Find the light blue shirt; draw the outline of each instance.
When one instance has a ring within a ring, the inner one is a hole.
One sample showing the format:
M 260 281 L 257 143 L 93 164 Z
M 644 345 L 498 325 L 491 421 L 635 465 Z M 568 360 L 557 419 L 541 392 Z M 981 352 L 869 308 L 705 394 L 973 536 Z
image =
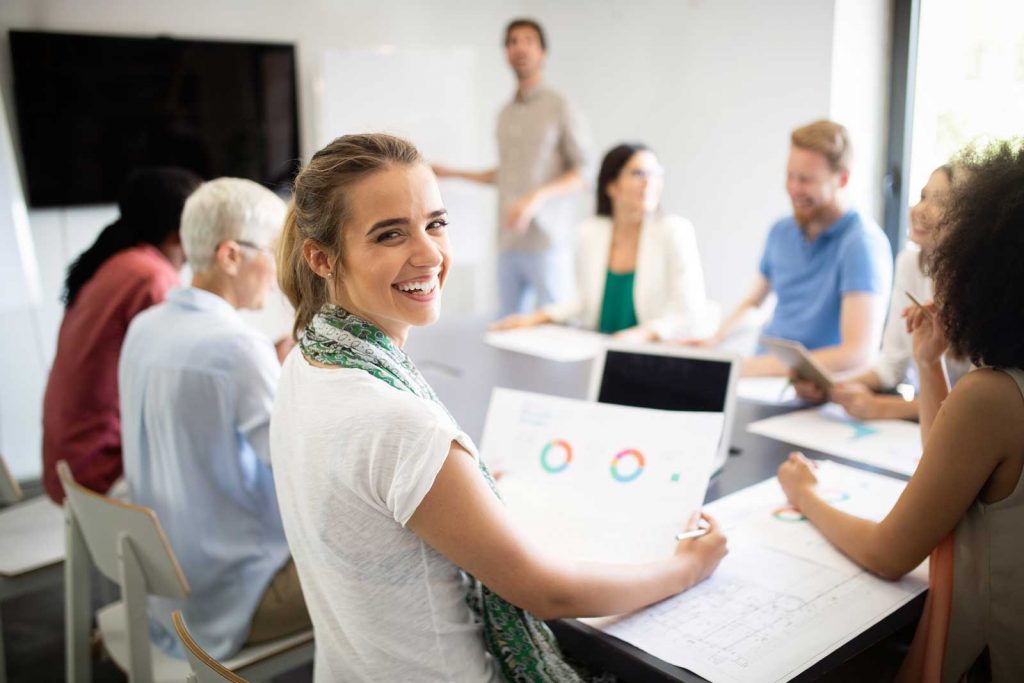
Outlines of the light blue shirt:
M 227 301 L 202 289 L 173 289 L 164 302 L 141 313 L 130 323 L 121 354 L 118 374 L 125 474 L 133 501 L 155 510 L 192 590 L 186 602 L 150 597 L 151 638 L 166 652 L 185 657 L 171 620 L 172 610 L 180 608 L 196 640 L 217 660 L 233 655 L 248 638 L 251 618 L 272 578 L 289 558 L 269 462 L 269 420 L 280 368 L 271 342 L 246 326 Z
M 892 256 L 888 241 L 881 229 L 872 222 L 864 220 L 858 212 L 850 209 L 812 242 L 808 241 L 793 217 L 781 218 L 770 230 L 760 264 L 760 272 L 769 282 L 778 299 L 772 318 L 762 331 L 763 335 L 798 341 L 810 350 L 841 343 L 840 320 L 842 298 L 846 293 L 863 292 L 876 294 L 882 302 L 888 302 L 892 279 Z

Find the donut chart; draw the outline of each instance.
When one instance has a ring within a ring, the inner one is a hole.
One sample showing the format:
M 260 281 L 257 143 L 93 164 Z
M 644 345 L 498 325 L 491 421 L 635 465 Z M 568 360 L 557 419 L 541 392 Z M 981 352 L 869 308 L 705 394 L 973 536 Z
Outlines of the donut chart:
M 772 514 L 777 520 L 785 522 L 801 522 L 806 521 L 806 517 L 798 510 L 791 506 L 784 506 L 773 510 Z
M 540 454 L 540 465 L 547 473 L 556 474 L 566 470 L 571 463 L 573 458 L 573 450 L 571 445 L 567 441 L 560 439 L 555 439 L 544 445 Z
M 801 522 L 806 521 L 806 518 L 799 510 L 792 506 L 788 505 L 777 508 L 772 511 L 772 516 L 780 521 L 787 522 Z M 818 491 L 821 498 L 830 504 L 834 505 L 850 499 L 850 495 L 845 491 L 838 489 L 831 488 Z
M 611 476 L 617 481 L 621 483 L 628 483 L 638 478 L 643 472 L 645 465 L 645 459 L 642 453 L 635 449 L 630 448 L 621 451 L 614 456 L 611 462 L 610 467 Z

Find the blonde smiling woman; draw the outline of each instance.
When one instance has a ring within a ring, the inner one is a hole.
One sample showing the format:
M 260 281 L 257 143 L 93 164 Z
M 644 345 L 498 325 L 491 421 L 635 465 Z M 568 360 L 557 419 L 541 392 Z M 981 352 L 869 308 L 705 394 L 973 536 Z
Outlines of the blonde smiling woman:
M 318 681 L 414 680 L 419 681 L 574 681 L 584 677 L 565 662 L 542 619 L 626 613 L 685 590 L 708 576 L 726 553 L 725 538 L 712 519 L 708 535 L 680 542 L 673 556 L 645 565 L 578 564 L 541 551 L 509 518 L 475 449 L 401 348 L 411 327 L 435 323 L 450 265 L 447 215 L 433 174 L 410 143 L 384 134 L 342 136 L 316 154 L 296 180 L 294 204 L 285 228 L 279 263 L 281 286 L 296 307 L 298 345 L 285 362 L 272 420 L 271 446 L 283 520 L 310 609 L 317 641 L 315 676 Z

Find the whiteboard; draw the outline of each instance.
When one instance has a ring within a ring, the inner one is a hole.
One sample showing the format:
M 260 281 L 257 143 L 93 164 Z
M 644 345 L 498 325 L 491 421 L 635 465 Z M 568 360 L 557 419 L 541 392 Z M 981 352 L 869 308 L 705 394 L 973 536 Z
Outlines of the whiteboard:
M 383 47 L 376 49 L 348 50 L 325 50 L 322 62 L 322 75 L 316 85 L 318 107 L 317 148 L 321 148 L 340 135 L 369 132 L 384 132 L 410 139 L 428 161 L 454 167 L 484 168 L 488 162 L 480 158 L 482 131 L 491 129 L 493 121 L 481 121 L 474 94 L 475 56 L 470 48 L 425 48 L 413 49 Z M 494 192 L 489 187 L 457 182 L 445 182 L 441 188 L 452 226 L 450 233 L 458 264 L 477 263 L 485 257 L 494 238 L 496 219 Z
M 0 312 L 36 307 L 40 300 L 40 284 L 36 257 L 28 221 L 28 217 L 16 163 L 2 95 L 0 95 Z

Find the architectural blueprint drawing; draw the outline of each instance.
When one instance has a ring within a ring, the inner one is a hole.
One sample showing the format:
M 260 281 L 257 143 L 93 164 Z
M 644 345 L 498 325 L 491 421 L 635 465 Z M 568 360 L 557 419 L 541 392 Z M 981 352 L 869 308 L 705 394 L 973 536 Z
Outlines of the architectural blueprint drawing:
M 725 526 L 731 551 L 710 579 L 683 594 L 626 617 L 590 621 L 593 625 L 663 659 L 716 682 L 747 683 L 789 680 L 921 593 L 927 586 L 926 564 L 899 582 L 886 582 L 865 572 L 836 550 L 797 511 L 789 507 L 775 478 L 720 499 L 705 508 Z M 881 519 L 900 495 L 904 482 L 829 462 L 820 464 L 819 475 L 821 494 L 849 512 L 873 519 Z

